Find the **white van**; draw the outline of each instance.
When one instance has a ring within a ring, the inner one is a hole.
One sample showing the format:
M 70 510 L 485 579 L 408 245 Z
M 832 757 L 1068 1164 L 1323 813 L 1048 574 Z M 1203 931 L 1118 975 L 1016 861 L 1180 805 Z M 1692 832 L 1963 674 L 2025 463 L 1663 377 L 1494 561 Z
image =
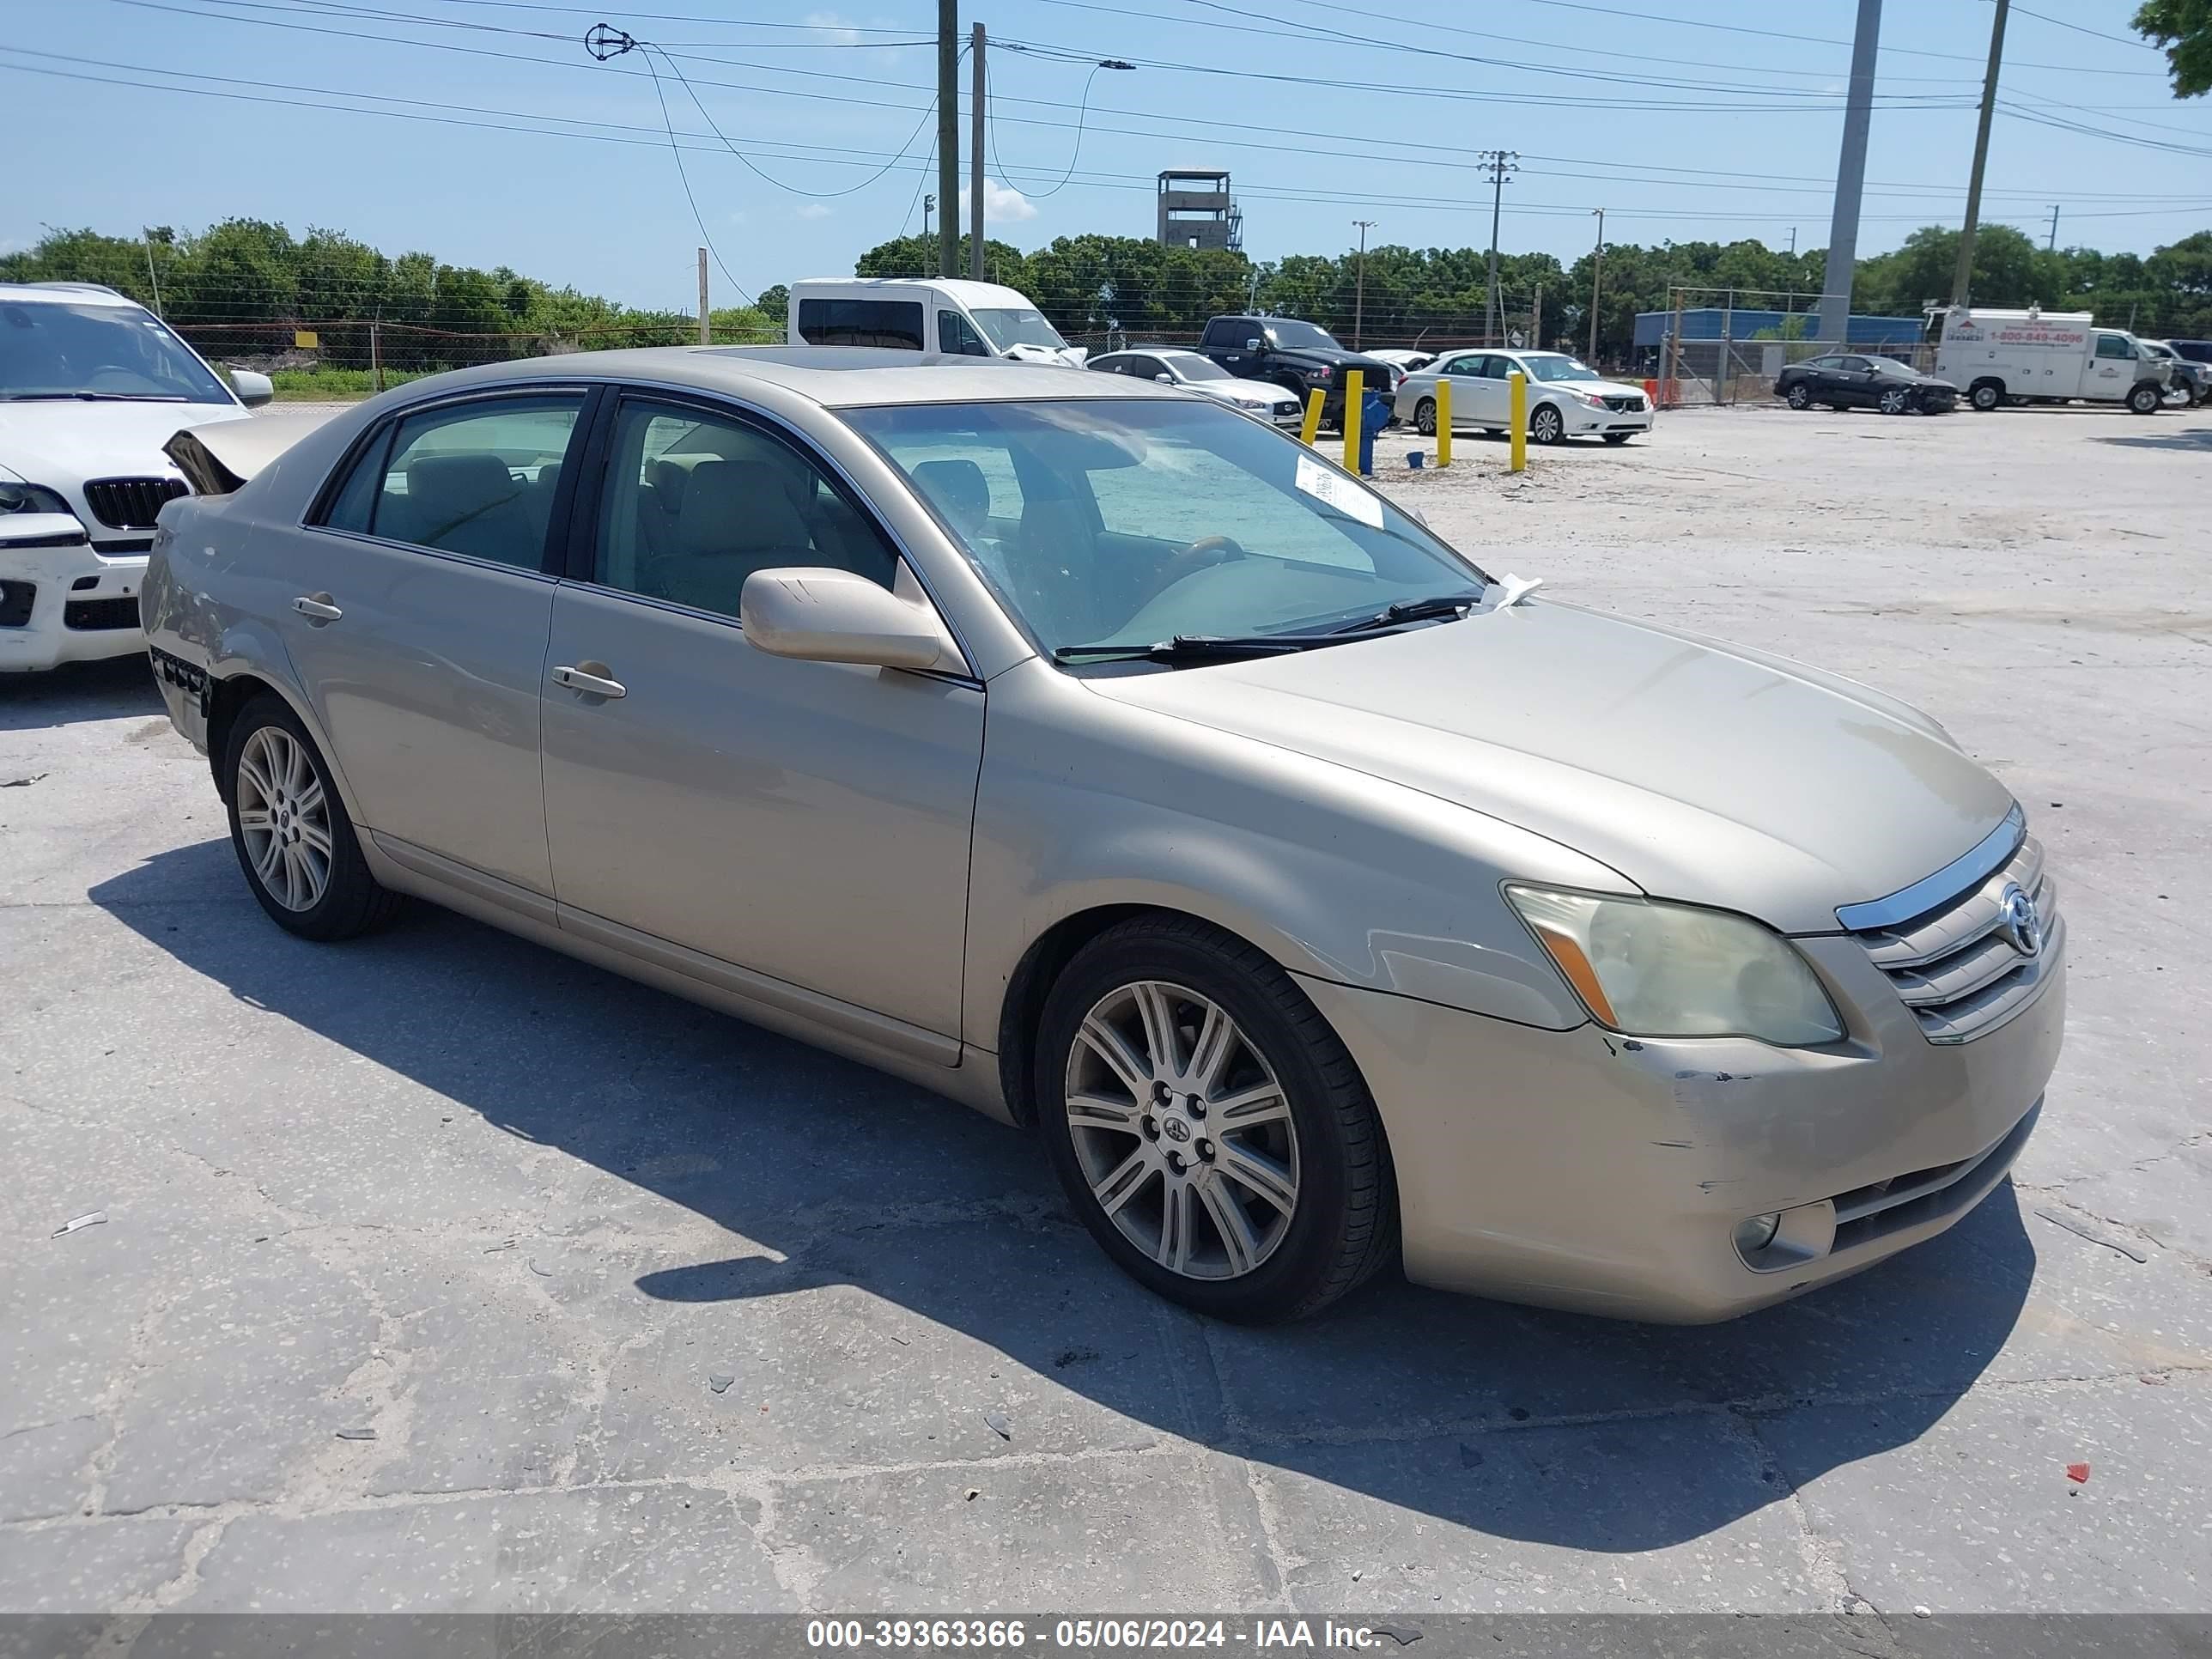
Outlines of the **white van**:
M 2093 313 L 2047 313 L 2040 310 L 2008 311 L 1952 307 L 1947 313 L 1936 359 L 1936 374 L 1960 387 L 1973 408 L 1986 411 L 2011 400 L 2052 402 L 2076 399 L 2124 404 L 2136 413 L 2152 414 L 2161 407 L 2170 371 L 2144 354 L 2133 336 L 2122 330 L 2095 327 Z
M 871 346 L 1009 359 L 1079 368 L 1088 353 L 1066 343 L 1027 296 L 1008 287 L 970 281 L 927 278 L 815 278 L 792 284 L 787 314 L 787 339 L 793 344 Z

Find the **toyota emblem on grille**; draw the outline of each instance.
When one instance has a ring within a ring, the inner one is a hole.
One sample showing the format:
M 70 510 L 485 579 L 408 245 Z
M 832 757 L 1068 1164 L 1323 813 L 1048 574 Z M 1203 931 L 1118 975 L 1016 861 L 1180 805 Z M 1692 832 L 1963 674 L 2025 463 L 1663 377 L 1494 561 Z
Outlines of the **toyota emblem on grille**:
M 2016 884 L 2008 884 L 2000 897 L 1998 930 L 2021 956 L 2033 958 L 2039 954 L 2043 944 L 2043 927 L 2033 896 Z

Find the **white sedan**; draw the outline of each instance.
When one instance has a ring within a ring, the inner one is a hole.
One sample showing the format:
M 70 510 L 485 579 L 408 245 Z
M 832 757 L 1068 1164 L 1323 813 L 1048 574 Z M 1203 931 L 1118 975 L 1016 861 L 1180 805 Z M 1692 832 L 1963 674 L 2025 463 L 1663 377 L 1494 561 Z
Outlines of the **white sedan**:
M 1449 379 L 1453 428 L 1477 428 L 1493 434 L 1504 432 L 1510 422 L 1510 375 L 1516 370 L 1527 375 L 1528 438 L 1536 444 L 1551 445 L 1570 437 L 1598 435 L 1614 446 L 1652 428 L 1652 402 L 1639 386 L 1608 381 L 1578 360 L 1560 352 L 1475 350 L 1447 353 L 1425 369 L 1408 375 L 1397 390 L 1395 413 L 1425 435 L 1437 430 L 1437 388 L 1439 381 Z
M 1287 428 L 1300 428 L 1304 409 L 1295 394 L 1273 383 L 1237 378 L 1200 353 L 1186 349 L 1155 347 L 1130 349 L 1090 357 L 1086 368 L 1175 386 L 1225 401 L 1271 424 Z

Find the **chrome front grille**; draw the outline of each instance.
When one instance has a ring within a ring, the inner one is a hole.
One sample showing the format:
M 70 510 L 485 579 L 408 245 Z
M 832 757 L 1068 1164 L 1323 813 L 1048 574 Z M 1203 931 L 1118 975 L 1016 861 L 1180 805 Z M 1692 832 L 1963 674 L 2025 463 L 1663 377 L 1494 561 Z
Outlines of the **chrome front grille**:
M 2043 848 L 2033 836 L 2025 836 L 2002 865 L 1921 913 L 1893 923 L 1853 930 L 1932 1042 L 1961 1043 L 1993 1031 L 2033 1003 L 2063 955 L 2066 927 L 2058 910 L 2056 883 L 2045 873 Z M 2031 900 L 2039 938 L 2008 924 L 2005 899 L 2015 886 Z

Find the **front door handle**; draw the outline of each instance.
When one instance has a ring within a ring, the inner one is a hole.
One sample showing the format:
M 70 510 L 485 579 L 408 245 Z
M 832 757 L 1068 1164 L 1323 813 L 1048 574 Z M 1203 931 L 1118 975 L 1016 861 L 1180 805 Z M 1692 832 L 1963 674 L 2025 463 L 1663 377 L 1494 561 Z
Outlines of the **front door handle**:
M 610 699 L 618 699 L 626 696 L 626 687 L 612 678 L 605 664 L 587 660 L 574 666 L 556 666 L 550 676 L 556 684 L 583 694 Z
M 318 624 L 331 623 L 341 619 L 343 613 L 326 591 L 311 595 L 296 597 L 291 604 L 295 611 Z

